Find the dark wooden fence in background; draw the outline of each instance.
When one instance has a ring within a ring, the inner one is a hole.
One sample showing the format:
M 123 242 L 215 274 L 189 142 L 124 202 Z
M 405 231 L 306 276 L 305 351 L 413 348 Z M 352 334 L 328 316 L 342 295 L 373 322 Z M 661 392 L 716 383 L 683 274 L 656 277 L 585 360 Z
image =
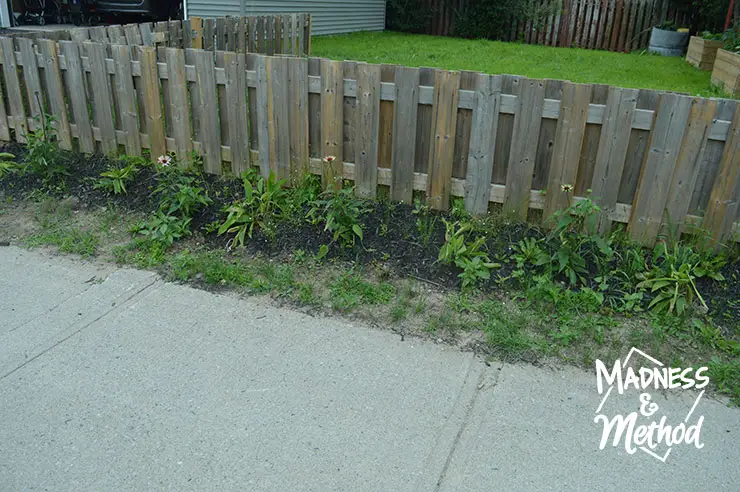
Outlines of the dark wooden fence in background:
M 524 20 L 510 19 L 510 31 L 500 34 L 503 41 L 518 41 L 534 44 L 628 52 L 648 48 L 650 28 L 671 19 L 680 27 L 689 27 L 690 13 L 680 11 L 668 0 L 561 0 L 558 7 L 558 0 L 536 0 L 535 6 L 541 10 L 548 10 L 553 13 L 534 19 Z M 471 0 L 422 0 L 433 14 L 424 33 L 434 35 L 455 36 L 455 16 L 470 7 Z

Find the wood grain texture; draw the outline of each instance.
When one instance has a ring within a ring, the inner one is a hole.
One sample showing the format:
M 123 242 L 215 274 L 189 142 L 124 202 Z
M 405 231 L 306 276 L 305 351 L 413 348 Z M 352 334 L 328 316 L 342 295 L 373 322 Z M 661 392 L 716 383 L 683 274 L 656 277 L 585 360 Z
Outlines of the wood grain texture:
M 476 80 L 475 101 L 472 116 L 472 123 L 465 186 L 465 205 L 468 213 L 480 215 L 487 213 L 490 191 L 490 186 L 493 170 L 493 166 L 501 97 L 502 77 L 483 74 L 477 74 Z
M 288 70 L 287 57 L 268 57 L 267 61 L 268 121 L 268 136 L 270 148 L 270 169 L 278 179 L 290 180 L 290 154 L 289 113 L 288 108 L 289 100 Z
M 137 47 L 139 62 L 140 63 L 144 113 L 143 116 L 146 121 L 146 127 L 149 139 L 149 144 L 152 157 L 154 158 L 166 154 L 166 149 L 165 130 L 160 95 L 160 87 L 157 66 L 156 52 L 155 48 L 148 46 Z
M 114 120 L 113 107 L 112 103 L 113 97 L 111 90 L 109 77 L 107 71 L 99 70 L 93 70 L 90 75 L 91 89 L 93 100 L 93 111 L 95 118 L 95 124 L 99 127 L 101 138 L 101 149 L 104 154 L 116 153 L 118 149 Z M 106 52 L 106 46 L 98 43 L 83 43 L 84 47 L 92 68 L 105 66 Z
M 620 182 L 625 163 L 631 131 L 630 126 L 636 106 L 638 91 L 634 89 L 628 89 L 610 88 L 607 100 L 593 175 L 591 183 L 592 197 L 601 208 L 597 226 L 600 233 L 608 232 L 611 227 L 610 215 L 615 209 L 618 199 L 619 187 L 615 185 Z
M 62 149 L 72 150 L 72 139 L 67 106 L 65 100 L 64 83 L 57 53 L 57 42 L 50 40 L 38 40 L 38 45 L 41 56 L 46 92 L 51 112 L 55 117 L 55 123 L 59 144 Z M 1 109 L 4 116 L 4 103 Z M 2 138 L 2 130 L 0 127 L 0 138 Z
M 381 100 L 380 105 L 379 138 L 378 168 L 391 168 L 392 162 L 392 142 L 394 130 L 394 102 L 388 101 Z M 381 83 L 389 83 L 394 82 L 396 65 L 384 64 L 381 67 Z M 416 129 L 415 123 L 413 127 L 414 133 Z
M 229 121 L 228 130 L 228 140 L 231 153 L 231 169 L 234 176 L 239 176 L 250 168 L 250 135 L 249 131 L 250 119 L 250 111 L 247 96 L 248 89 L 247 84 L 246 61 L 245 55 L 227 52 L 223 53 L 226 79 L 225 91 L 227 104 L 225 108 L 221 108 L 221 120 L 225 118 Z
M 730 240 L 734 222 L 739 219 L 740 205 L 740 105 L 735 111 L 728 139 L 726 143 L 719 170 L 713 186 L 703 224 L 703 228 L 707 231 L 716 247 L 719 247 Z
M 257 129 L 259 157 L 259 165 L 261 174 L 266 179 L 270 173 L 270 149 L 268 123 L 268 93 L 267 70 L 267 57 L 253 54 L 254 65 L 256 73 L 256 95 L 257 105 L 256 109 L 257 119 Z
M 16 38 L 16 42 L 19 49 L 20 58 L 23 64 L 23 81 L 25 86 L 29 112 L 29 116 L 34 119 L 31 129 L 36 131 L 40 126 L 42 113 L 46 113 L 46 109 L 44 106 L 44 93 L 42 89 L 41 82 L 33 40 L 25 38 Z
M 188 50 L 193 56 L 196 77 L 195 88 L 196 100 L 192 103 L 200 105 L 200 127 L 201 153 L 205 171 L 214 174 L 221 174 L 222 170 L 221 142 L 219 116 L 219 106 L 216 88 L 214 53 L 201 50 Z M 228 120 L 228 112 L 224 113 Z M 229 124 L 235 124 L 232 120 Z
M 324 161 L 322 172 L 322 186 L 326 189 L 333 186 L 342 187 L 343 163 L 343 139 L 342 134 L 344 85 L 343 80 L 342 63 L 322 58 L 320 65 L 322 83 L 321 102 L 321 127 L 322 153 Z
M 544 218 L 551 217 L 554 213 L 567 207 L 574 188 L 578 170 L 579 159 L 583 143 L 591 92 L 591 85 L 565 83 L 563 91 L 553 150 L 553 155 L 548 176 L 547 192 L 545 199 Z M 571 187 L 568 193 L 562 191 L 561 187 Z
M 691 107 L 691 98 L 674 94 L 662 94 L 650 139 L 647 154 L 642 169 L 635 198 L 633 202 L 629 224 L 629 233 L 633 239 L 647 246 L 653 246 L 659 233 L 670 185 Z
M 391 199 L 411 204 L 413 197 L 413 186 L 415 155 L 417 138 L 417 122 L 420 71 L 415 68 L 396 66 L 395 71 L 395 81 L 396 99 L 393 105 L 392 163 L 391 168 Z
M 504 212 L 514 214 L 526 220 L 529 206 L 531 185 L 535 162 L 536 148 L 532 143 L 538 141 L 545 93 L 545 85 L 543 81 L 530 79 L 521 79 L 519 86 L 519 93 L 512 131 L 512 140 L 506 180 L 506 190 L 504 202 Z
M 678 239 L 684 230 L 685 226 L 684 221 L 689 210 L 690 202 L 689 198 L 696 185 L 701 165 L 704 161 L 704 155 L 707 147 L 709 131 L 716 109 L 716 101 L 696 98 L 691 100 L 691 106 L 686 128 L 681 145 L 671 183 L 663 218 L 664 233 L 669 233 Z
M 375 198 L 377 189 L 378 159 L 381 79 L 381 69 L 379 65 L 370 65 L 362 63 L 356 66 L 357 84 L 357 105 L 355 115 L 356 142 L 355 149 L 355 177 L 356 195 L 365 198 Z
M 180 164 L 185 167 L 189 167 L 191 163 L 191 156 L 193 149 L 193 141 L 189 107 L 184 50 L 173 48 L 166 48 L 165 53 L 168 75 L 168 81 L 169 105 L 171 109 L 171 124 L 175 146 L 175 152 Z
M 459 72 L 436 70 L 434 81 L 434 97 L 432 107 L 432 127 L 430 137 L 431 146 L 427 171 L 428 178 L 427 195 L 427 204 L 432 208 L 439 210 L 447 210 L 449 206 L 452 178 L 458 97 L 459 93 L 460 76 Z
M 21 143 L 25 143 L 28 130 L 28 126 L 22 91 L 18 73 L 18 64 L 16 58 L 13 38 L 0 38 L 0 45 L 3 51 L 3 72 L 5 80 L 5 87 L 8 100 L 8 106 L 13 124 L 16 140 Z
M 119 103 L 121 122 L 121 128 L 124 132 L 124 136 L 126 153 L 130 155 L 141 155 L 141 146 L 138 109 L 131 65 L 131 47 L 125 44 L 111 45 L 115 71 L 114 80 Z
M 290 135 L 290 179 L 292 184 L 298 185 L 309 172 L 309 132 L 308 101 L 309 97 L 308 88 L 308 60 L 304 58 L 289 58 L 288 63 L 288 75 L 290 100 L 289 105 Z

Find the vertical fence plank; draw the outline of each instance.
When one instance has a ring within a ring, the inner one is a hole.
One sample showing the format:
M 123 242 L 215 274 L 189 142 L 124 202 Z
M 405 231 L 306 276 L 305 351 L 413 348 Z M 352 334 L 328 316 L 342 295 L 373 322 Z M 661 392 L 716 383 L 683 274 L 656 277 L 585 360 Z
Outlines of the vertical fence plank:
M 484 214 L 488 208 L 490 183 L 492 177 L 496 137 L 499 117 L 502 81 L 502 77 L 477 74 L 475 97 L 465 188 L 465 205 L 468 212 L 474 214 Z
M 57 53 L 57 42 L 50 40 L 39 39 L 38 42 L 39 49 L 43 61 L 44 77 L 48 100 L 51 112 L 56 118 L 56 123 L 57 136 L 62 149 L 72 150 L 72 140 L 66 103 L 65 104 L 64 86 Z
M 191 17 L 189 20 L 190 24 L 189 28 L 191 33 L 190 35 L 191 43 L 192 48 L 197 49 L 204 49 L 203 28 L 203 19 L 199 17 Z
M 80 52 L 80 45 L 75 42 L 62 41 L 59 43 L 61 54 L 65 57 L 66 67 L 66 81 L 67 91 L 73 122 L 77 128 L 77 134 L 79 150 L 85 153 L 91 153 L 95 151 L 95 143 L 92 130 L 91 121 L 88 111 L 88 104 L 84 82 L 85 74 L 82 67 Z
M 256 19 L 256 44 L 255 53 L 266 54 L 266 31 L 265 18 L 261 16 Z
M 10 127 L 9 122 L 9 118 L 11 117 L 8 112 L 5 103 L 5 90 L 2 83 L 0 83 L 0 140 L 7 141 L 11 141 Z M 0 55 L 0 60 L 2 60 L 2 55 Z M 0 47 L 0 53 L 2 50 L 1 45 Z M 0 76 L 0 81 L 2 78 Z
M 282 57 L 267 57 L 267 64 L 268 118 L 268 134 L 270 150 L 270 158 L 269 167 L 278 179 L 290 180 L 290 145 L 288 104 L 289 100 L 287 65 L 288 58 Z
M 215 50 L 223 51 L 226 50 L 226 18 L 220 17 L 215 19 L 215 41 L 214 46 Z
M 29 116 L 34 118 L 32 129 L 36 129 L 40 124 L 40 116 L 45 112 L 44 103 L 44 96 L 37 64 L 37 59 L 34 47 L 34 41 L 26 38 L 15 38 L 19 48 L 20 59 L 23 64 L 23 80 L 26 90 L 28 105 L 30 112 Z
M 414 172 L 426 173 L 428 169 L 429 158 L 431 146 L 430 138 L 432 127 L 432 106 L 428 104 L 420 104 L 417 113 L 418 114 L 416 140 L 415 163 Z M 433 68 L 421 67 L 419 74 L 420 92 L 421 86 L 434 87 L 434 82 L 435 72 Z
M 124 31 L 126 39 L 126 43 L 133 46 L 136 46 L 144 44 L 143 39 L 139 25 L 135 24 L 128 24 L 124 26 Z
M 540 127 L 539 138 L 537 144 L 537 149 L 532 184 L 532 189 L 546 189 L 549 169 L 552 160 L 554 147 L 558 124 L 558 120 L 548 118 L 542 120 Z M 559 80 L 545 79 L 545 98 L 559 101 L 562 100 L 564 81 Z
M 85 28 L 78 28 L 70 30 L 70 36 L 71 40 L 80 42 L 84 41 L 89 40 L 89 30 Z
M 322 153 L 324 158 L 331 156 L 330 162 L 323 162 L 322 171 L 322 184 L 325 189 L 331 187 L 341 187 L 343 172 L 343 138 L 342 134 L 343 110 L 343 98 L 344 88 L 342 72 L 342 63 L 322 58 L 320 65 L 322 85 L 321 90 L 321 127 Z
M 511 114 L 500 114 L 496 138 L 494 154 L 494 167 L 492 183 L 504 185 L 506 181 L 512 138 L 515 115 Z M 519 95 L 521 77 L 509 75 L 502 75 L 502 94 Z
M 141 146 L 138 116 L 138 105 L 136 99 L 136 94 L 133 82 L 133 76 L 131 66 L 131 48 L 127 45 L 115 45 L 111 47 L 115 70 L 115 85 L 120 106 L 121 126 L 125 134 L 125 146 L 127 154 L 132 155 L 141 155 Z
M 604 113 L 599 144 L 591 186 L 594 199 L 600 206 L 601 210 L 598 223 L 598 232 L 602 233 L 610 231 L 611 225 L 609 216 L 615 209 L 617 202 L 619 190 L 618 183 L 620 183 L 625 164 L 630 136 L 633 116 L 636 106 L 638 91 L 634 89 L 622 89 L 610 87 Z
M 674 94 L 662 94 L 650 138 L 648 152 L 642 167 L 637 192 L 634 199 L 629 224 L 629 230 L 631 238 L 648 246 L 653 245 L 660 231 L 661 223 L 670 185 L 687 122 L 691 105 L 691 98 Z
M 291 20 L 290 18 L 291 27 L 290 32 L 291 54 L 294 56 L 302 56 L 299 50 L 298 41 L 298 34 L 299 30 L 298 25 L 298 14 L 291 14 Z
M 256 50 L 256 17 L 249 17 L 247 23 L 248 21 L 248 38 L 247 53 L 254 53 Z
M 296 27 L 296 33 L 298 41 L 298 56 L 302 56 L 307 55 L 305 47 L 305 28 L 304 28 L 306 21 L 305 14 L 299 14 L 298 19 L 299 24 Z
M 203 49 L 210 51 L 214 50 L 215 24 L 215 19 L 211 18 L 204 19 L 203 34 Z
M 200 126 L 201 152 L 205 170 L 213 174 L 221 174 L 222 163 L 219 115 L 219 103 L 216 90 L 214 52 L 199 50 L 189 50 L 194 61 L 196 77 L 196 88 L 194 92 L 197 96 L 197 100 L 192 103 L 200 105 Z M 228 113 L 224 110 L 222 118 L 228 120 Z M 229 121 L 229 127 L 235 122 Z
M 449 209 L 449 199 L 451 189 L 457 112 L 460 78 L 459 72 L 453 72 L 442 70 L 435 71 L 434 94 L 432 109 L 432 130 L 430 136 L 431 147 L 429 155 L 428 168 L 427 202 L 433 209 L 444 210 Z
M 545 86 L 544 81 L 528 79 L 521 79 L 513 125 L 511 149 L 509 156 L 504 203 L 504 213 L 514 213 L 526 219 L 528 211 L 532 178 L 535 164 L 536 148 L 530 143 L 538 140 L 544 102 Z
M 262 52 L 272 56 L 275 52 L 275 16 L 269 16 L 265 18 L 266 29 L 265 30 L 265 50 Z
M 270 173 L 270 149 L 268 123 L 268 93 L 267 70 L 267 58 L 264 56 L 254 56 L 254 64 L 256 75 L 256 93 L 257 106 L 256 110 L 257 118 L 257 128 L 260 171 L 263 177 L 267 178 Z
M 246 53 L 248 42 L 248 38 L 247 21 L 246 17 L 240 17 L 237 22 L 237 47 L 236 51 L 240 53 Z
M 382 168 L 386 168 L 390 169 L 392 164 L 392 142 L 394 131 L 394 102 L 381 99 L 380 106 L 379 133 L 378 167 Z M 394 83 L 396 65 L 384 64 L 381 67 L 381 90 L 384 83 Z M 412 130 L 416 131 L 415 123 Z
M 165 48 L 165 56 L 168 72 L 168 89 L 169 105 L 171 109 L 171 126 L 175 143 L 175 152 L 181 164 L 186 167 L 190 165 L 192 150 L 193 152 L 192 132 L 189 107 L 187 80 L 185 66 L 185 51 L 174 48 Z
M 681 145 L 666 204 L 663 222 L 670 228 L 675 225 L 676 238 L 680 237 L 684 227 L 685 217 L 689 210 L 691 194 L 695 188 L 699 172 L 707 145 L 707 139 L 717 105 L 715 100 L 701 99 L 696 98 L 691 101 L 691 107 L 685 132 Z
M 93 27 L 89 29 L 90 40 L 94 42 L 101 43 L 109 43 L 109 39 L 107 33 L 106 27 L 102 26 L 96 26 L 98 27 Z
M 321 136 L 321 93 L 309 93 L 308 99 L 309 117 L 309 157 L 322 158 L 323 146 Z M 308 64 L 309 76 L 320 77 L 321 73 L 320 65 L 321 61 L 319 58 L 308 58 Z
M 226 85 L 225 89 L 227 103 L 226 108 L 221 108 L 221 119 L 226 118 L 229 122 L 228 129 L 229 133 L 228 137 L 231 150 L 231 168 L 234 175 L 239 176 L 245 171 L 249 169 L 250 163 L 249 145 L 250 141 L 249 128 L 249 110 L 247 98 L 247 92 L 246 59 L 244 55 L 227 52 L 223 54 L 226 76 Z
M 636 192 L 642 166 L 648 150 L 648 146 L 651 130 L 632 129 L 628 149 L 627 156 L 621 182 L 618 201 L 622 203 L 632 203 Z M 660 99 L 660 93 L 657 91 L 640 89 L 638 93 L 637 104 L 637 109 L 648 109 L 653 111 L 657 110 Z
M 8 100 L 14 128 L 16 141 L 25 143 L 28 129 L 28 125 L 18 73 L 18 66 L 15 53 L 14 42 L 12 38 L 0 38 L 0 42 L 3 52 L 3 70 Z
M 715 179 L 703 223 L 703 228 L 707 231 L 715 245 L 719 246 L 730 239 L 735 219 L 738 218 L 740 199 L 740 104 L 736 107 L 720 165 L 719 171 Z
M 141 68 L 141 75 L 143 99 L 144 117 L 146 121 L 146 127 L 148 135 L 151 154 L 154 158 L 165 154 L 167 150 L 166 148 L 165 131 L 161 105 L 159 79 L 155 47 L 142 46 L 138 48 L 138 55 Z
M 417 137 L 417 123 L 420 72 L 417 68 L 398 66 L 395 69 L 395 101 L 392 108 L 393 112 L 392 156 L 391 175 L 391 199 L 411 204 L 413 196 L 413 183 L 415 164 L 415 156 Z
M 116 152 L 118 148 L 114 123 L 114 117 L 112 103 L 112 95 L 110 85 L 110 78 L 106 70 L 93 70 L 90 74 L 91 91 L 93 96 L 93 112 L 95 116 L 95 122 L 100 130 L 101 142 L 101 148 L 104 153 L 109 153 Z M 106 49 L 105 45 L 97 43 L 84 43 L 83 45 L 86 50 L 90 63 L 90 67 L 105 67 Z
M 343 148 L 343 157 L 346 162 L 355 162 L 355 143 L 356 137 L 355 133 L 356 117 L 355 117 L 358 98 L 354 97 L 345 96 L 342 98 L 343 106 L 343 128 L 342 132 L 343 140 L 342 144 Z M 342 66 L 344 79 L 353 80 L 356 87 L 356 70 L 357 62 L 353 61 L 343 61 Z
M 556 211 L 566 208 L 568 204 L 568 196 L 561 191 L 561 185 L 575 186 L 581 149 L 583 143 L 591 93 L 591 85 L 566 83 L 564 87 L 554 145 L 553 157 L 550 167 L 544 213 L 545 218 L 552 216 Z
M 463 179 L 465 179 L 467 170 L 470 139 L 473 117 L 472 110 L 467 108 L 461 108 L 457 110 L 456 119 L 456 125 L 453 160 L 453 177 Z M 476 83 L 478 73 L 471 71 L 460 71 L 460 90 L 464 90 L 475 91 Z
M 356 194 L 361 197 L 368 198 L 375 198 L 377 187 L 380 104 L 381 78 L 380 65 L 368 65 L 363 63 L 357 66 L 357 100 L 356 117 L 355 176 Z
M 304 58 L 289 58 L 288 63 L 289 93 L 290 97 L 289 106 L 290 134 L 290 175 L 292 184 L 297 186 L 309 171 L 309 154 L 308 83 L 308 60 Z
M 601 124 L 586 124 L 583 144 L 578 169 L 578 173 L 575 184 L 574 193 L 577 196 L 585 196 L 588 192 L 592 181 L 601 132 Z M 602 84 L 591 84 L 591 104 L 605 105 L 607 101 L 609 86 Z

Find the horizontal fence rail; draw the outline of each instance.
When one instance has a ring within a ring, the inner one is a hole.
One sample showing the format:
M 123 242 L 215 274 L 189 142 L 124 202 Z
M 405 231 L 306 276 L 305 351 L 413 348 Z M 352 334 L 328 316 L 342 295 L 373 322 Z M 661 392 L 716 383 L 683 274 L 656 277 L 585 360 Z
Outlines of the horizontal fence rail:
M 309 55 L 311 42 L 311 14 L 301 14 L 237 17 L 201 18 L 193 17 L 184 21 L 177 20 L 148 23 L 75 28 L 65 30 L 43 31 L 20 31 L 4 34 L 22 38 L 82 41 L 91 41 L 107 44 L 141 45 L 228 51 L 243 53 L 286 54 L 297 56 Z
M 0 38 L 3 95 L 0 106 L 0 139 L 23 142 L 27 131 L 36 129 L 42 109 L 53 115 L 63 148 L 140 155 L 145 148 L 154 156 L 173 151 L 185 162 L 195 153 L 201 154 L 206 172 L 239 174 L 252 165 L 293 183 L 308 171 L 322 176 L 325 185 L 342 178 L 353 180 L 358 196 L 375 197 L 379 185 L 390 187 L 391 199 L 411 203 L 414 191 L 422 191 L 431 207 L 447 210 L 451 196 L 464 198 L 468 211 L 484 214 L 493 202 L 525 218 L 533 208 L 547 215 L 589 195 L 601 206 L 600 229 L 605 232 L 615 223 L 626 223 L 632 237 L 649 245 L 671 228 L 677 234 L 705 227 L 717 242 L 740 239 L 737 221 L 740 190 L 740 108 L 734 100 L 696 98 L 678 94 L 519 77 L 321 59 L 143 46 L 105 45 L 101 43 Z

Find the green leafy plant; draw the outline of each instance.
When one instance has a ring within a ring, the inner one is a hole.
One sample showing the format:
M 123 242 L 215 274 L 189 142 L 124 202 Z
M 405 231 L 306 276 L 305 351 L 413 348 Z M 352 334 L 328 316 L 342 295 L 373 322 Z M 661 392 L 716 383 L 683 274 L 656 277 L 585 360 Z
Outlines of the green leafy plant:
M 14 161 L 15 155 L 5 152 L 0 152 L 0 180 L 16 172 L 22 168 Z
M 37 130 L 27 133 L 26 153 L 23 160 L 22 174 L 30 174 L 40 177 L 44 186 L 50 188 L 61 189 L 65 187 L 64 179 L 70 174 L 65 156 L 60 150 L 56 138 L 56 131 L 53 125 L 54 117 L 44 114 L 36 118 L 38 125 Z
M 697 299 L 704 310 L 708 310 L 708 306 L 701 295 L 694 280 L 701 277 L 707 277 L 717 280 L 725 279 L 719 271 L 724 262 L 721 257 L 707 258 L 696 252 L 692 248 L 676 244 L 673 248 L 669 249 L 666 243 L 660 243 L 654 250 L 651 270 L 639 276 L 643 279 L 636 287 L 647 290 L 656 295 L 647 307 L 657 312 L 671 312 L 675 311 L 680 314 Z
M 189 173 L 174 166 L 167 166 L 158 173 L 157 179 L 158 183 L 154 191 L 159 203 L 159 210 L 168 215 L 176 215 L 182 217 L 192 217 L 201 208 L 209 205 L 213 202 L 203 187 L 200 177 Z
M 491 261 L 487 253 L 482 249 L 485 245 L 485 237 L 480 236 L 469 242 L 468 234 L 472 231 L 472 225 L 468 223 L 452 222 L 442 219 L 445 225 L 445 242 L 439 250 L 438 261 L 444 264 L 453 264 L 463 270 L 458 276 L 462 281 L 463 289 L 473 286 L 481 281 L 490 279 L 490 270 L 501 266 Z
M 132 181 L 139 168 L 140 162 L 140 158 L 124 157 L 115 166 L 111 166 L 108 170 L 101 173 L 99 178 L 93 186 L 97 189 L 103 189 L 114 194 L 127 194 L 126 185 L 128 182 Z
M 285 180 L 279 180 L 271 173 L 266 181 L 261 175 L 256 180 L 254 174 L 247 173 L 243 178 L 243 182 L 245 198 L 226 207 L 227 217 L 218 230 L 218 234 L 235 234 L 234 241 L 235 246 L 243 246 L 247 237 L 252 238 L 255 227 L 262 231 L 268 238 L 274 238 L 277 221 L 281 218 L 283 211 L 287 203 L 287 193 L 284 188 Z
M 416 217 L 416 226 L 420 241 L 424 247 L 428 246 L 434 233 L 434 232 L 438 216 L 431 214 L 431 208 L 424 204 L 418 198 L 414 200 L 414 208 L 412 212 Z
M 169 215 L 161 211 L 157 211 L 150 219 L 138 223 L 133 227 L 132 232 L 142 236 L 150 241 L 161 244 L 166 247 L 172 245 L 174 241 L 191 234 L 190 227 L 191 217 L 180 217 Z
M 368 212 L 369 208 L 365 202 L 354 195 L 354 187 L 346 187 L 339 189 L 331 188 L 322 193 L 318 199 L 314 201 L 306 217 L 311 224 L 324 224 L 324 230 L 333 234 L 333 241 L 338 243 L 342 249 L 354 247 L 357 239 L 363 240 L 362 216 Z

